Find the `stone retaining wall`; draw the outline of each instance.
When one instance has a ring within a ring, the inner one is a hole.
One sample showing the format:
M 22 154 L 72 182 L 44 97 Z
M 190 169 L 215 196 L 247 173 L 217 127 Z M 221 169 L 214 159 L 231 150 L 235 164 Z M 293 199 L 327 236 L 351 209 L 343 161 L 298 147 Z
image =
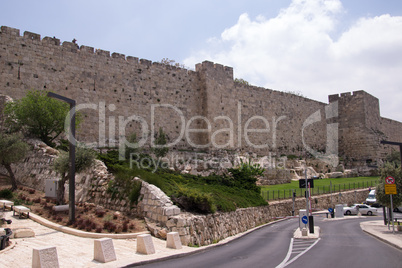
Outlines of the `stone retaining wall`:
M 236 211 L 223 213 L 224 212 L 205 215 L 181 214 L 170 218 L 166 223 L 165 232 L 175 231 L 179 232 L 181 240 L 184 245 L 207 245 L 248 230 L 255 227 L 269 222 L 279 217 L 291 216 L 292 207 L 292 200 L 285 200 L 273 202 L 266 206 L 237 209 Z M 343 192 L 341 196 L 337 193 L 332 195 L 332 201 L 334 205 L 340 203 L 344 204 L 359 203 L 365 200 L 368 194 L 368 189 L 362 189 L 362 190 Z M 312 198 L 312 204 L 314 209 L 325 209 L 331 207 L 331 195 L 329 194 Z M 305 209 L 305 198 L 298 198 L 295 202 L 296 214 L 299 209 Z
M 140 213 L 151 220 L 165 224 L 170 217 L 180 214 L 180 208 L 178 208 L 164 192 L 154 185 L 141 181 L 142 185 L 138 205 L 138 209 Z M 136 180 L 140 180 L 139 178 L 135 178 Z

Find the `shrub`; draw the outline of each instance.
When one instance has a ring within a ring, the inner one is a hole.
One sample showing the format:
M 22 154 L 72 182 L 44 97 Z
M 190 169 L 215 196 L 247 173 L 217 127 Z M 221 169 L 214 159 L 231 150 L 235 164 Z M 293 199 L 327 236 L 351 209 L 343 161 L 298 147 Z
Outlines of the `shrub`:
M 5 199 L 12 199 L 13 197 L 13 191 L 12 193 L 11 189 L 3 189 L 1 190 L 0 191 L 0 198 Z
M 106 223 L 105 221 L 103 228 L 109 232 L 111 233 L 116 231 L 116 226 L 113 222 L 109 221 L 107 221 Z
M 129 194 L 129 199 L 131 204 L 137 204 L 138 202 L 138 198 L 139 198 L 142 185 L 143 184 L 139 181 L 133 181 L 131 190 Z
M 104 217 L 105 213 L 106 213 L 104 209 L 100 208 L 97 208 L 95 211 L 95 215 L 100 218 L 103 217 Z
M 176 194 L 176 196 L 172 198 L 178 205 L 188 211 L 192 211 L 202 213 L 213 213 L 217 210 L 213 202 L 211 194 L 197 191 L 199 190 L 183 187 L 179 187 L 179 189 Z
M 123 222 L 122 228 L 122 232 L 127 232 L 128 230 L 128 222 L 124 221 L 126 222 Z

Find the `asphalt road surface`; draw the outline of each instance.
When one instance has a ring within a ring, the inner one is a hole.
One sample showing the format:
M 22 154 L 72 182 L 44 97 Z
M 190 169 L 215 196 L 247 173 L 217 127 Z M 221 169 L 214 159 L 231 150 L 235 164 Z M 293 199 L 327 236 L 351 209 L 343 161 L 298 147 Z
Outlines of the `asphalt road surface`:
M 233 268 L 242 267 L 295 267 L 299 268 L 310 267 L 340 267 L 344 268 L 361 267 L 367 268 L 376 267 L 402 267 L 402 251 L 388 245 L 363 232 L 358 224 L 362 221 L 373 220 L 379 220 L 383 216 L 369 217 L 362 219 L 351 219 L 335 221 L 323 221 L 324 216 L 315 216 L 315 225 L 321 227 L 321 234 L 319 239 L 304 241 L 292 238 L 294 230 L 298 227 L 298 218 L 294 218 L 261 228 L 227 244 L 209 249 L 205 251 L 184 257 L 149 264 L 142 267 L 156 267 L 173 268 L 188 267 L 194 268 L 201 267 L 228 267 Z

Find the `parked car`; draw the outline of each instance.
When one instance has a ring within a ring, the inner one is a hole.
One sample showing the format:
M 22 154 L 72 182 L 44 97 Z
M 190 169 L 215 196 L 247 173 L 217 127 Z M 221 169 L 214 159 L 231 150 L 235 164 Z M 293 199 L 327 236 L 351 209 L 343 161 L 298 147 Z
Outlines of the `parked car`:
M 402 212 L 402 207 L 395 207 L 393 211 L 396 212 Z
M 367 205 L 363 204 L 355 204 L 349 207 L 345 207 L 343 208 L 345 216 L 346 215 L 352 215 L 352 214 L 356 215 L 358 214 L 358 210 L 361 214 L 366 214 L 369 216 L 376 214 L 377 214 L 377 209 Z
M 369 194 L 364 203 L 365 204 L 366 204 L 370 206 L 375 207 L 377 208 L 382 206 L 378 203 L 377 202 L 376 197 L 375 190 L 371 190 L 369 193 Z
M 366 204 L 371 205 L 375 203 L 376 203 L 376 199 L 375 190 L 371 190 L 369 193 L 368 197 L 366 199 Z

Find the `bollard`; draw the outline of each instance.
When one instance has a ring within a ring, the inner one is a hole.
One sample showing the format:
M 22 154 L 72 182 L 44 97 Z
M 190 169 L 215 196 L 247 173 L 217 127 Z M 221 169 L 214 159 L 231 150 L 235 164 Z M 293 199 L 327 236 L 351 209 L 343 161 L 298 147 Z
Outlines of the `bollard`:
M 167 242 L 166 246 L 167 248 L 180 249 L 182 248 L 182 246 L 179 234 L 178 232 L 169 232 L 167 235 Z
M 103 239 L 98 239 L 94 240 L 94 260 L 104 263 L 116 260 L 116 256 L 114 248 L 113 241 L 111 238 L 101 238 Z
M 38 268 L 47 267 L 58 268 L 59 266 L 56 247 L 42 247 L 44 248 L 33 249 L 32 266 L 32 268 Z
M 309 221 L 308 219 L 309 227 L 309 231 L 312 235 L 314 232 L 314 218 L 313 216 L 309 216 Z
M 146 254 L 153 254 L 155 253 L 155 249 L 153 243 L 152 238 L 150 234 L 144 234 L 142 235 L 138 235 L 137 238 L 137 253 Z

